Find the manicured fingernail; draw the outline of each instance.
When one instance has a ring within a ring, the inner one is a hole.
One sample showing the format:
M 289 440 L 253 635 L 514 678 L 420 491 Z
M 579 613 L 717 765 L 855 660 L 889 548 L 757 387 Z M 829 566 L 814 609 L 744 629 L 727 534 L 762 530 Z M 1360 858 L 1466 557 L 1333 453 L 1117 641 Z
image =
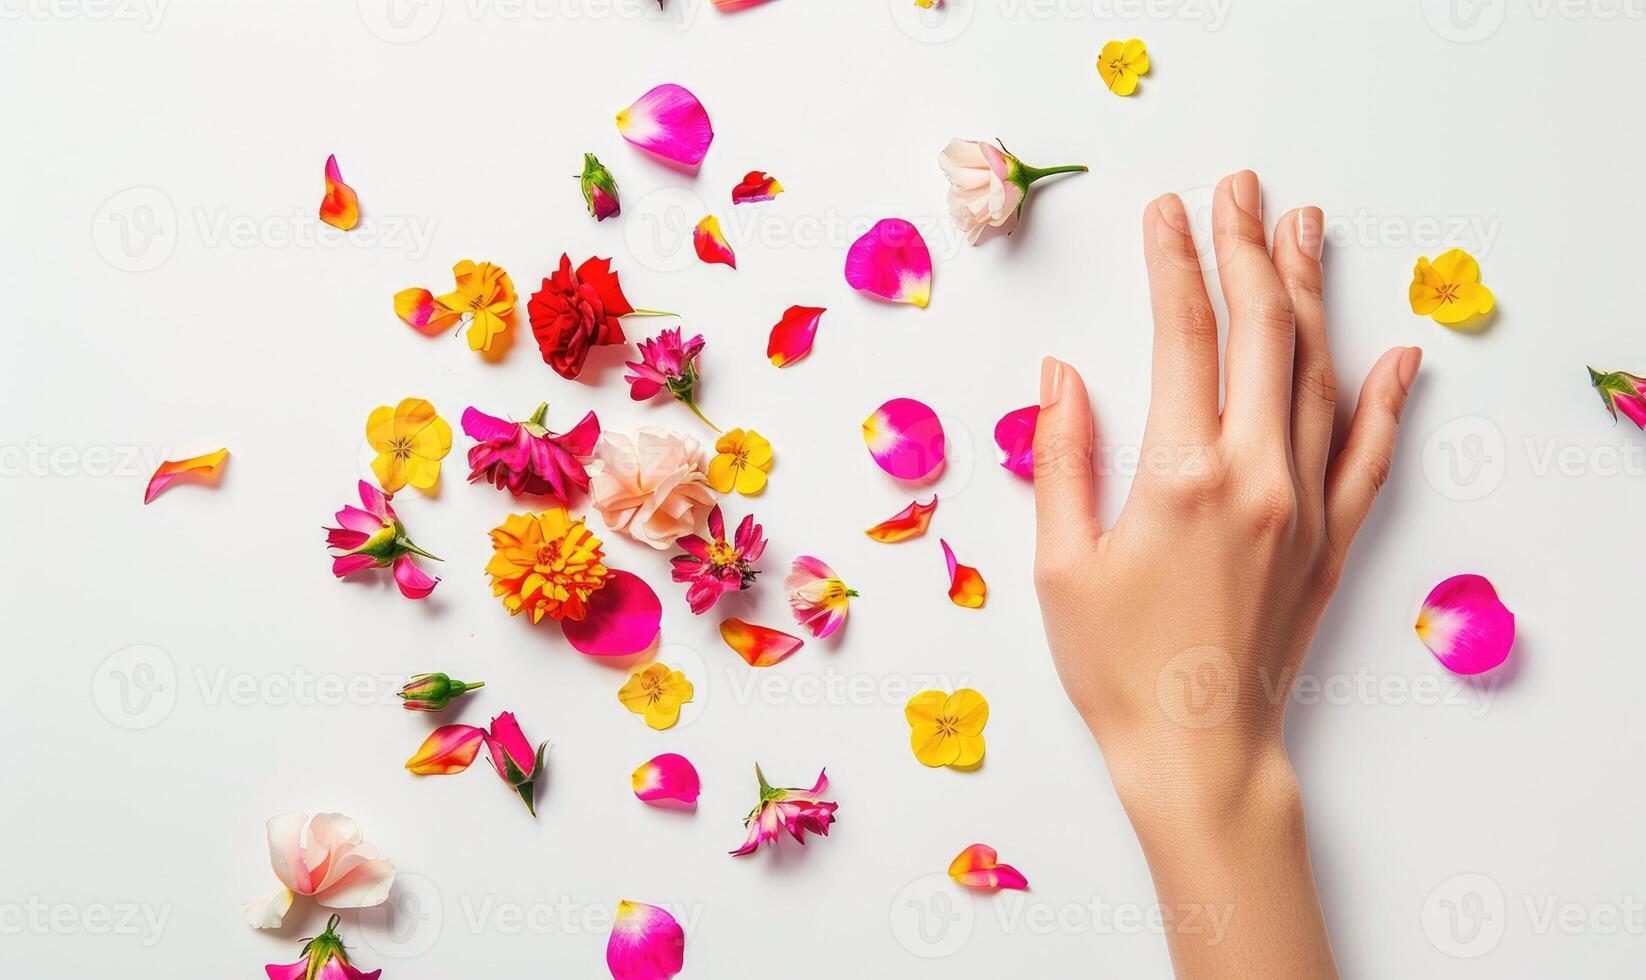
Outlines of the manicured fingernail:
M 1405 349 L 1400 356 L 1397 368 L 1397 377 L 1403 389 L 1409 392 L 1419 369 L 1422 359 L 1422 352 L 1421 348 L 1414 346 Z
M 1236 205 L 1242 211 L 1256 218 L 1261 218 L 1261 202 L 1258 176 L 1252 170 L 1244 170 L 1232 176 L 1232 189 Z
M 1296 240 L 1299 250 L 1309 258 L 1317 261 L 1322 257 L 1324 241 L 1323 213 L 1318 207 L 1306 207 L 1299 210 L 1296 217 Z
M 1055 404 L 1059 397 L 1062 384 L 1064 365 L 1056 359 L 1048 356 L 1043 359 L 1041 375 L 1040 408 L 1045 409 Z

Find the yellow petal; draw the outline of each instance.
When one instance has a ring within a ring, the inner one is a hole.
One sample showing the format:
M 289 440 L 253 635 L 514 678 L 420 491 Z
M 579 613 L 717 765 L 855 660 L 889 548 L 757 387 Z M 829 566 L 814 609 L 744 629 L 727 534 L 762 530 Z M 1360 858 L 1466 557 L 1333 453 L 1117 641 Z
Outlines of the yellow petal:
M 1139 74 L 1146 73 L 1146 47 L 1143 41 L 1135 37 L 1124 42 L 1120 49 L 1120 57 L 1123 62 Z M 1140 59 L 1145 63 L 1145 67 L 1140 69 L 1136 66 Z
M 1100 65 L 1114 61 L 1120 57 L 1124 49 L 1124 42 L 1118 41 L 1110 41 L 1105 43 L 1100 52 L 1099 59 Z
M 910 698 L 905 707 L 905 716 L 908 723 L 914 726 L 927 725 L 935 725 L 949 696 L 943 691 L 922 691 Z
M 411 453 L 429 460 L 441 460 L 449 453 L 452 443 L 452 429 L 443 418 L 436 416 L 409 441 Z
M 765 468 L 769 466 L 773 458 L 771 443 L 755 431 L 749 430 L 746 434 L 742 444 L 746 460 L 754 466 Z
M 1110 84 L 1111 91 L 1120 96 L 1129 96 L 1135 92 L 1138 84 L 1138 75 L 1126 67 L 1122 67 Z
M 981 733 L 988 720 L 989 708 L 987 701 L 980 693 L 971 689 L 959 689 L 948 698 L 943 707 L 942 712 L 945 717 L 954 718 L 956 730 L 966 736 L 975 736 Z
M 435 407 L 425 399 L 417 398 L 405 398 L 394 409 L 394 436 L 398 439 L 409 439 L 415 436 L 438 416 Z
M 735 457 L 729 454 L 722 454 L 715 457 L 710 461 L 707 474 L 707 481 L 710 487 L 719 493 L 725 494 L 731 492 L 737 479 L 737 467 Z
M 1436 258 L 1433 263 L 1434 270 L 1445 282 L 1454 284 L 1477 283 L 1481 277 L 1478 262 L 1470 255 L 1461 249 L 1451 249 Z
M 965 769 L 973 769 L 981 763 L 985 754 L 985 739 L 980 735 L 974 735 L 968 736 L 963 734 L 954 739 L 958 749 L 956 757 L 950 764 L 956 768 Z
M 1409 288 L 1409 299 L 1411 307 L 1414 313 L 1421 316 L 1428 316 L 1441 306 L 1442 300 L 1440 292 L 1433 287 L 1419 281 L 1414 281 Z
M 1134 60 L 1128 60 L 1126 67 L 1139 76 L 1148 74 L 1150 63 L 1148 54 L 1144 53 Z
M 668 690 L 678 703 L 692 702 L 695 692 L 692 683 L 680 672 L 671 672 Z
M 641 713 L 646 710 L 649 699 L 644 690 L 643 672 L 636 672 L 631 677 L 620 689 L 618 696 L 620 701 L 632 712 Z
M 754 495 L 762 492 L 768 481 L 767 473 L 763 470 L 755 467 L 746 465 L 738 469 L 735 484 L 735 489 L 739 494 L 748 495 Z
M 432 460 L 417 456 L 408 456 L 402 462 L 402 467 L 404 484 L 422 491 L 430 490 L 439 482 L 440 464 L 438 460 Z
M 660 700 L 647 707 L 644 712 L 644 718 L 647 726 L 655 730 L 664 730 L 673 726 L 678 720 L 680 712 L 680 703 L 672 700 Z
M 369 415 L 366 425 L 366 437 L 369 444 L 380 452 L 388 451 L 392 447 L 394 432 L 394 409 L 385 405 L 374 409 Z
M 725 432 L 716 442 L 715 446 L 717 453 L 736 453 L 741 449 L 745 434 L 744 430 L 740 428 L 735 428 Z
M 379 454 L 373 461 L 372 468 L 379 485 L 385 493 L 393 494 L 406 486 L 408 478 L 405 461 L 391 453 Z
M 950 765 L 960 756 L 960 745 L 958 739 L 946 736 L 934 725 L 919 725 L 911 731 L 911 747 L 916 758 L 924 765 L 935 768 Z
M 489 308 L 482 308 L 474 313 L 466 334 L 466 339 L 471 350 L 486 352 L 490 351 L 496 338 L 507 329 L 507 323 Z

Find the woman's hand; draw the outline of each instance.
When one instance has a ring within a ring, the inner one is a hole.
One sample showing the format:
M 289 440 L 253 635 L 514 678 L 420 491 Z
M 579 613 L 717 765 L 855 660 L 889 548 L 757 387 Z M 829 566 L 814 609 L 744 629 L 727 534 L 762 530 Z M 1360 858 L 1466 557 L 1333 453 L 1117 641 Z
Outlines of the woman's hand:
M 1121 517 L 1106 531 L 1094 519 L 1093 428 L 1087 392 L 1074 368 L 1048 357 L 1043 366 L 1036 440 L 1037 584 L 1048 639 L 1064 688 L 1093 731 L 1147 854 L 1168 920 L 1175 905 L 1232 915 L 1223 936 L 1170 931 L 1173 953 L 1182 977 L 1335 977 L 1310 871 L 1297 788 L 1281 737 L 1285 704 L 1350 548 L 1388 472 L 1399 419 L 1422 356 L 1417 348 L 1392 348 L 1366 378 L 1347 439 L 1334 459 L 1330 453 L 1337 391 L 1322 303 L 1323 214 L 1317 207 L 1289 211 L 1276 224 L 1272 252 L 1266 243 L 1257 176 L 1245 170 L 1222 180 L 1213 196 L 1214 250 L 1230 318 L 1220 412 L 1218 334 L 1184 207 L 1175 194 L 1159 198 L 1145 209 L 1143 231 L 1155 323 L 1151 404 L 1138 473 Z

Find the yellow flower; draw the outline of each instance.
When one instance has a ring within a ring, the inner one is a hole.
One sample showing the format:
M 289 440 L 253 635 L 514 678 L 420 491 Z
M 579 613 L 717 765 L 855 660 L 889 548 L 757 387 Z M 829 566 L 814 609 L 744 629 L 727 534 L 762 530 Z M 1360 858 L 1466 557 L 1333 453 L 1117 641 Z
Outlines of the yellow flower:
M 1409 292 L 1411 308 L 1415 314 L 1431 316 L 1436 322 L 1446 325 L 1460 324 L 1491 311 L 1495 302 L 1492 292 L 1480 282 L 1480 269 L 1476 260 L 1462 249 L 1452 249 L 1438 256 L 1431 265 L 1427 257 L 1420 257 L 1416 264 Z
M 988 720 L 989 710 L 987 701 L 976 690 L 960 689 L 951 694 L 939 691 L 923 691 L 911 698 L 905 708 L 905 716 L 912 728 L 910 740 L 914 754 L 921 763 L 929 767 L 950 766 L 963 769 L 976 768 L 985 755 L 985 741 L 982 732 Z
M 647 725 L 654 730 L 663 730 L 673 726 L 678 720 L 682 704 L 691 701 L 694 695 L 693 686 L 681 672 L 672 670 L 665 664 L 654 663 L 635 672 L 619 691 L 619 699 L 631 712 L 643 715 Z
M 466 337 L 471 350 L 489 352 L 496 337 L 508 329 L 507 319 L 515 310 L 517 298 L 511 279 L 503 269 L 488 262 L 477 263 L 464 259 L 453 268 L 456 290 L 437 298 L 437 302 L 449 309 L 468 316 L 469 322 Z
M 1102 49 L 1096 65 L 1101 78 L 1113 93 L 1120 96 L 1129 96 L 1135 92 L 1138 86 L 1139 77 L 1148 73 L 1150 65 L 1145 45 L 1141 40 L 1134 38 L 1123 42 L 1110 40 Z
M 760 493 L 767 484 L 767 474 L 771 467 L 773 455 L 770 443 L 755 431 L 736 428 L 726 432 L 716 443 L 717 455 L 710 461 L 707 477 L 710 487 L 720 493 L 728 493 L 735 489 L 739 494 L 752 495 Z
M 371 465 L 382 490 L 391 494 L 409 485 L 420 490 L 429 490 L 438 483 L 440 462 L 450 451 L 453 436 L 449 424 L 439 416 L 431 403 L 421 398 L 406 398 L 393 408 L 381 406 L 371 412 L 366 425 L 366 439 L 378 454 Z
M 610 573 L 603 563 L 602 541 L 589 532 L 581 518 L 573 519 L 560 507 L 538 514 L 513 514 L 491 532 L 494 554 L 485 570 L 492 578 L 493 595 L 500 596 L 512 616 L 529 609 L 534 625 L 544 619 L 582 621 L 587 617 L 589 597 L 605 585 Z

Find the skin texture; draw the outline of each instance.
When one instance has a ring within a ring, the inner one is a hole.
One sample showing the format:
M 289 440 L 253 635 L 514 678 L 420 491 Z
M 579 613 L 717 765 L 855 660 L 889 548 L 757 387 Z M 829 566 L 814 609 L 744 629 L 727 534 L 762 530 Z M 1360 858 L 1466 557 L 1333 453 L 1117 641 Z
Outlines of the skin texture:
M 1319 980 L 1337 975 L 1309 861 L 1301 794 L 1281 736 L 1287 699 L 1355 538 L 1388 474 L 1399 420 L 1422 358 L 1418 348 L 1392 348 L 1370 369 L 1341 449 L 1331 453 L 1337 387 L 1328 347 L 1322 292 L 1323 213 L 1313 206 L 1286 212 L 1266 241 L 1257 175 L 1245 170 L 1220 181 L 1213 200 L 1214 251 L 1230 320 L 1223 364 L 1225 399 L 1220 412 L 1218 332 L 1186 214 L 1175 194 L 1159 198 L 1144 209 L 1143 235 L 1155 324 L 1151 402 L 1139 470 L 1121 516 L 1109 530 L 1095 521 L 1094 430 L 1087 390 L 1075 369 L 1052 358 L 1044 360 L 1036 440 L 1037 585 L 1048 641 L 1066 692 L 1095 735 L 1152 870 L 1178 978 Z

